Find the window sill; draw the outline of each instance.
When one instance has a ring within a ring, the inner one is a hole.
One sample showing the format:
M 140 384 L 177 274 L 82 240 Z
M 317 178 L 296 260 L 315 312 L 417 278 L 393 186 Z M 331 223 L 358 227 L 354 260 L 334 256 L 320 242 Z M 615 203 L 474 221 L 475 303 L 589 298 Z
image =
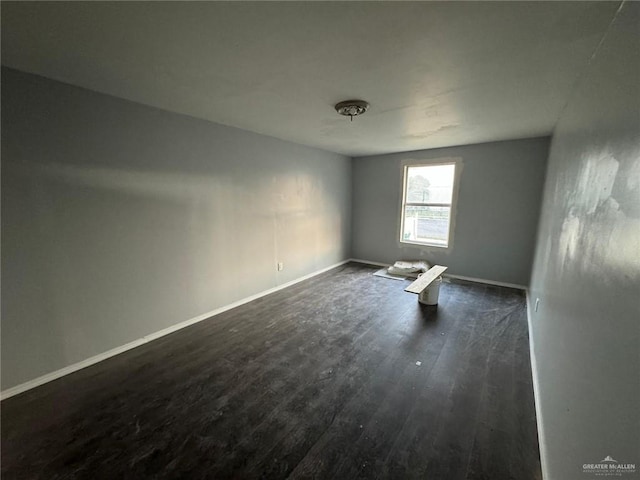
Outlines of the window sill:
M 428 247 L 432 247 L 444 249 L 448 249 L 450 245 L 446 244 L 442 244 L 428 243 L 415 241 L 401 240 L 400 241 L 401 244 L 406 244 L 420 246 Z

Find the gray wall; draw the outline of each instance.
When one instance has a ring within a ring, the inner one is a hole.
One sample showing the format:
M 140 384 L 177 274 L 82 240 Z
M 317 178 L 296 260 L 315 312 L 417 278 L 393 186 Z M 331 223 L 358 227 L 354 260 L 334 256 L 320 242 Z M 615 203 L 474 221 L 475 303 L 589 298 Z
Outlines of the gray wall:
M 350 243 L 350 158 L 147 107 L 9 69 L 2 69 L 2 388 L 5 389 L 74 363 L 348 258 Z M 276 262 L 284 262 L 284 271 L 276 272 Z
M 530 302 L 540 299 L 538 311 L 530 306 L 534 350 L 538 384 L 538 406 L 542 423 L 541 446 L 547 480 L 566 480 L 592 478 L 581 471 L 583 463 L 596 463 L 609 455 L 621 463 L 635 463 L 640 470 L 640 39 L 640 3 L 626 3 L 575 91 L 558 124 L 553 137 L 532 280 Z M 624 479 L 640 478 L 639 470 L 634 474 L 621 474 Z
M 530 275 L 548 151 L 549 138 L 541 138 L 481 144 L 358 158 L 353 161 L 353 233 L 352 256 L 361 259 L 390 263 L 397 260 L 421 258 L 450 267 L 447 273 L 527 286 Z M 463 161 L 452 245 L 447 249 L 400 244 L 399 239 L 399 218 L 402 189 L 403 162 L 445 158 L 456 157 Z

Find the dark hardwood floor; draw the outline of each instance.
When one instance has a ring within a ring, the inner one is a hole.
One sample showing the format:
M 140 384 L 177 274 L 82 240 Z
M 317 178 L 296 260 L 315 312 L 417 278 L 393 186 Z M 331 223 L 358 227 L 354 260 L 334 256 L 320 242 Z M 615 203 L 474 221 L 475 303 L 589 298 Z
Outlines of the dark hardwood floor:
M 442 284 L 438 309 L 419 305 L 416 296 L 402 291 L 408 282 L 373 277 L 374 268 L 352 263 L 268 296 L 2 402 L 2 479 L 161 479 L 290 478 L 346 479 L 369 478 L 452 480 L 461 479 L 541 479 L 524 295 L 517 290 L 453 280 Z

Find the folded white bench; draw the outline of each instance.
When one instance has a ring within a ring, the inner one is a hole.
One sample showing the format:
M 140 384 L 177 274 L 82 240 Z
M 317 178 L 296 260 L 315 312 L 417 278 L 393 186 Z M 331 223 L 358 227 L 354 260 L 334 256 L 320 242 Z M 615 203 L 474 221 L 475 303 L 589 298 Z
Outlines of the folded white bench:
M 432 284 L 432 282 L 442 275 L 446 271 L 448 267 L 437 265 L 435 265 L 404 289 L 406 292 L 418 294 L 420 303 L 427 303 L 424 298 L 426 295 L 428 287 Z

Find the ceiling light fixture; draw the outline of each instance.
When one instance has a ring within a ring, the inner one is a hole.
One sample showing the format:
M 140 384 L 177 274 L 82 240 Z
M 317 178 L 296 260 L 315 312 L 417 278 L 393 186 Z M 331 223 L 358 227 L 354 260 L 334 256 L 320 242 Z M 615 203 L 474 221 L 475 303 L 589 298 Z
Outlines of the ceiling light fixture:
M 346 100 L 348 101 L 343 101 L 335 105 L 336 110 L 339 114 L 350 117 L 352 122 L 354 116 L 360 115 L 364 113 L 368 110 L 369 106 L 367 102 L 360 100 Z

